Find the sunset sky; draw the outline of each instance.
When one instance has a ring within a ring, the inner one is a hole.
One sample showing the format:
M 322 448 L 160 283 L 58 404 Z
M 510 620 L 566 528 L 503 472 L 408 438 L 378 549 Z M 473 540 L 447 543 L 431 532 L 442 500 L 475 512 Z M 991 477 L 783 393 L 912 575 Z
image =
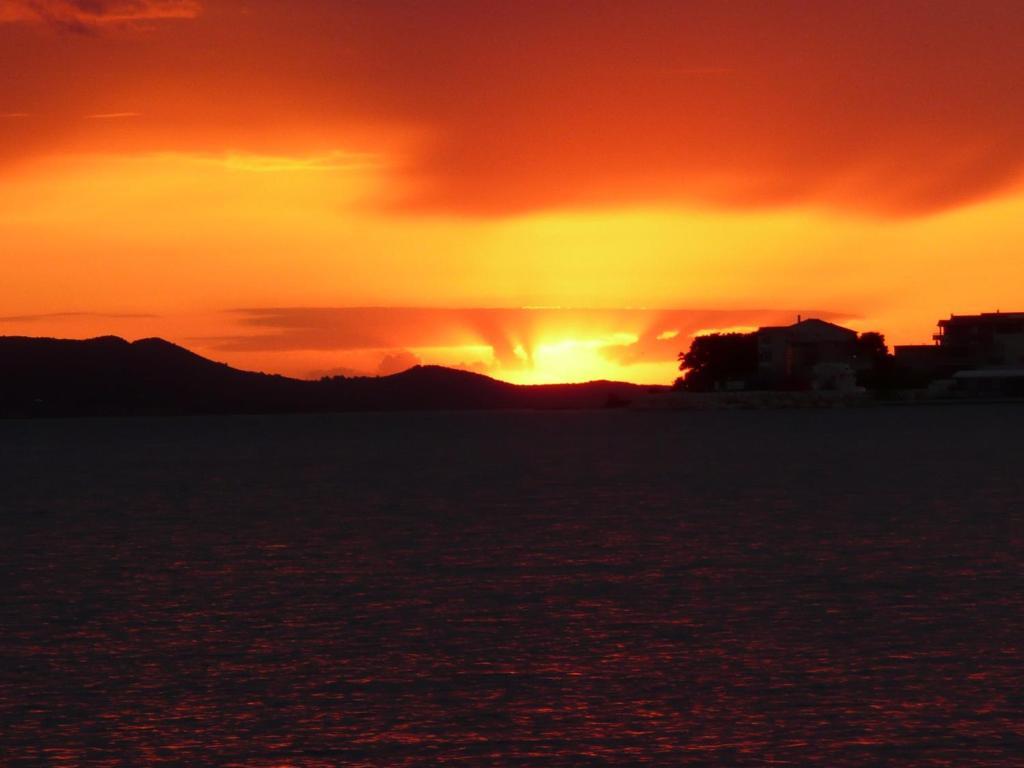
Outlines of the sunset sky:
M 520 383 L 600 378 L 667 384 L 693 333 L 791 322 L 799 312 L 886 334 L 889 343 L 925 342 L 939 318 L 954 313 L 1024 309 L 1024 2 L 1009 1 L 504 0 L 0 0 L 0 335 L 163 337 L 239 367 L 303 376 L 392 372 L 417 362 L 458 365 Z

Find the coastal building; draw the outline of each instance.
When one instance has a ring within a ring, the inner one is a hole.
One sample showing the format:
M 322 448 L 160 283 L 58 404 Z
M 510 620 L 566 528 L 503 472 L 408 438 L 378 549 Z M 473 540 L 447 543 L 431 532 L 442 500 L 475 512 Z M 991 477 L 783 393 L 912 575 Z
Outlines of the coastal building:
M 958 371 L 1024 367 L 1024 312 L 994 312 L 974 315 L 953 315 L 938 322 L 938 331 L 933 337 L 932 345 L 902 345 L 894 348 L 895 361 L 900 369 L 914 378 L 922 381 L 939 378 L 952 378 Z M 992 376 L 981 376 L 978 381 L 988 381 Z M 966 381 L 972 377 L 960 377 Z
M 975 315 L 952 315 L 947 319 L 938 321 L 938 332 L 933 338 L 940 349 L 942 361 L 960 368 L 977 368 L 989 366 L 1024 366 L 1024 312 L 995 312 Z
M 760 328 L 756 333 L 758 354 L 758 377 L 763 385 L 770 388 L 795 389 L 847 389 L 855 386 L 855 368 L 857 361 L 857 332 L 830 322 L 813 318 L 804 320 L 798 317 L 797 323 L 789 326 Z

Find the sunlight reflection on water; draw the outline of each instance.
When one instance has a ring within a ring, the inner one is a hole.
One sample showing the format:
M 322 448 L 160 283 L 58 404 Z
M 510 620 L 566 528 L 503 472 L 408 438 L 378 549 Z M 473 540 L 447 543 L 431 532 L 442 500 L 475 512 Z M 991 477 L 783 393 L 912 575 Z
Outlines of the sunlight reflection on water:
M 1024 746 L 1021 543 L 1024 489 L 1019 445 L 1024 409 L 994 406 L 860 411 L 691 414 L 594 413 L 369 415 L 0 423 L 2 469 L 0 747 L 4 766 L 208 765 L 273 767 L 467 765 L 1016 765 Z

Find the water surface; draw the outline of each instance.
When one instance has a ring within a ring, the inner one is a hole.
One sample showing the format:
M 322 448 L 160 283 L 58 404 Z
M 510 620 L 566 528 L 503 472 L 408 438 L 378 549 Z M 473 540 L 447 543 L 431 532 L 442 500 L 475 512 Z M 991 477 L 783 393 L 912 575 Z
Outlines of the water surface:
M 0 422 L 0 766 L 182 766 L 654 765 L 1017 766 L 1024 751 L 1024 460 L 1024 408 L 1011 405 L 796 412 L 654 413 L 625 412 L 409 414 Z

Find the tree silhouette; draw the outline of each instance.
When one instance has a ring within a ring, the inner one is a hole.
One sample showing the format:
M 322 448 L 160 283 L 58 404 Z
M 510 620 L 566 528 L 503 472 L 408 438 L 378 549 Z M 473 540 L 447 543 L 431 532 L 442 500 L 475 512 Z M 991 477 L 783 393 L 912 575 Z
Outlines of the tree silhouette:
M 884 361 L 888 356 L 888 348 L 886 344 L 884 334 L 877 332 L 866 332 L 859 335 L 856 342 L 856 355 L 859 361 L 869 361 L 873 363 L 878 363 Z
M 757 338 L 755 333 L 717 333 L 693 338 L 689 351 L 679 354 L 680 369 L 686 373 L 677 383 L 677 387 L 693 391 L 707 391 L 723 387 L 733 381 L 749 382 L 757 375 Z
M 855 352 L 858 383 L 872 390 L 891 388 L 892 383 L 893 369 L 892 358 L 889 354 L 884 335 L 878 332 L 866 332 L 859 335 L 856 341 Z

